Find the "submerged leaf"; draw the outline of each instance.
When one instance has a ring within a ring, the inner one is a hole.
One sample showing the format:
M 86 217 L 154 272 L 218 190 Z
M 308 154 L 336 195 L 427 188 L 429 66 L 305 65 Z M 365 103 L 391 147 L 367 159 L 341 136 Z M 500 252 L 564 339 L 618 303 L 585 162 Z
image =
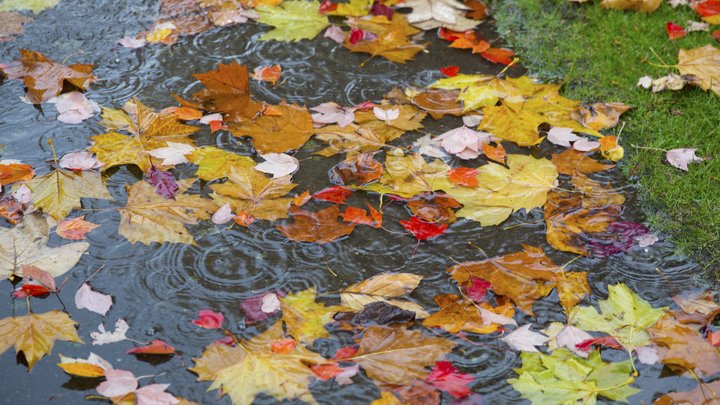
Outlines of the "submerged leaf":
M 306 211 L 293 206 L 290 209 L 294 222 L 287 225 L 278 225 L 277 229 L 290 240 L 302 242 L 329 243 L 340 237 L 350 234 L 355 229 L 356 223 L 343 223 L 339 221 L 340 211 L 338 206 L 335 205 L 316 212 Z

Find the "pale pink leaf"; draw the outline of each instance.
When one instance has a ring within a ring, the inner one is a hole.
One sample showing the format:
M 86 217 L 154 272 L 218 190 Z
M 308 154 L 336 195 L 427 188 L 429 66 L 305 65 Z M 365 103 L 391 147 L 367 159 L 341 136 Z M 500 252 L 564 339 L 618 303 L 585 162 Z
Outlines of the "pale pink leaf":
M 693 148 L 679 148 L 670 150 L 666 153 L 666 157 L 669 163 L 673 166 L 684 171 L 688 171 L 688 164 L 691 163 L 700 162 L 704 160 L 703 158 L 696 156 L 697 149 Z
M 328 27 L 323 36 L 332 40 L 340 44 L 344 42 L 346 38 L 346 34 L 339 26 L 335 25 L 330 25 L 332 26 Z
M 32 192 L 24 183 L 18 187 L 16 191 L 12 193 L 12 197 L 21 204 L 26 205 L 32 203 Z
M 447 155 L 439 145 L 439 143 L 428 134 L 416 140 L 413 144 L 413 148 L 417 149 L 420 154 L 432 157 L 439 158 L 443 158 L 447 156 Z
M 135 391 L 136 401 L 137 399 L 137 405 L 169 405 L 181 402 L 171 394 L 164 391 L 169 387 L 170 384 L 151 384 L 140 388 Z
M 104 316 L 112 305 L 112 296 L 93 291 L 87 283 L 83 283 L 81 287 L 77 291 L 75 295 L 75 302 L 78 309 L 82 309 L 84 308 Z
M 261 302 L 262 300 L 261 310 L 265 313 L 270 314 L 280 310 L 280 302 L 277 295 L 274 293 L 270 293 L 263 296 Z
M 358 363 L 348 367 L 343 368 L 343 371 L 338 374 L 334 377 L 336 382 L 340 385 L 347 385 L 353 383 L 352 379 L 359 371 L 359 367 Z
M 657 236 L 651 233 L 644 233 L 646 234 L 638 235 L 633 237 L 636 242 L 638 242 L 638 246 L 641 247 L 646 247 L 651 246 L 656 243 L 659 239 Z
M 59 121 L 71 124 L 78 124 L 91 117 L 96 113 L 100 112 L 100 108 L 98 104 L 92 100 L 88 100 L 84 94 L 78 91 L 74 91 L 60 95 L 47 101 L 50 103 L 54 103 L 59 114 L 57 118 Z
M 547 137 L 548 141 L 556 145 L 567 147 L 570 147 L 570 142 L 578 141 L 582 138 L 573 133 L 571 128 L 557 127 L 553 127 L 547 132 Z
M 350 124 L 355 120 L 354 109 L 347 109 L 342 107 L 336 103 L 332 102 L 326 102 L 310 109 L 315 112 L 312 116 L 313 124 L 320 125 L 331 124 L 336 123 L 341 128 Z
M 490 142 L 495 139 L 491 134 L 474 130 L 465 126 L 463 126 L 446 132 L 437 137 L 434 141 L 439 143 L 445 151 L 458 157 L 466 160 L 478 158 L 482 153 L 482 145 Z
M 222 123 L 223 118 L 221 114 L 217 113 L 212 114 L 206 115 L 200 118 L 199 122 L 203 124 L 209 124 L 214 121 L 221 121 Z
M 118 39 L 118 44 L 126 48 L 134 49 L 142 47 L 146 45 L 147 44 L 147 40 L 145 38 L 141 38 L 125 37 L 119 40 Z
M 24 278 L 31 278 L 36 281 L 41 285 L 52 291 L 56 291 L 56 286 L 55 282 L 54 277 L 49 274 L 41 269 L 37 267 L 28 265 L 22 265 L 22 272 Z
M 641 363 L 650 365 L 655 364 L 659 362 L 659 356 L 657 350 L 655 346 L 648 345 L 646 346 L 639 347 L 635 349 L 638 359 Z
M 580 151 L 585 152 L 597 149 L 601 146 L 599 142 L 595 141 L 591 141 L 585 138 L 581 138 L 573 143 L 573 149 Z
M 105 375 L 106 381 L 102 382 L 97 388 L 98 393 L 109 398 L 123 396 L 135 391 L 138 386 L 138 381 L 132 372 L 123 370 L 110 369 L 105 371 Z
M 509 317 L 495 313 L 482 307 L 478 307 L 484 326 L 488 326 L 492 324 L 509 325 L 518 326 L 515 320 Z
M 580 357 L 587 358 L 589 353 L 579 349 L 575 345 L 593 338 L 593 336 L 581 329 L 571 326 L 565 326 L 555 337 L 558 348 L 567 348 Z
M 221 225 L 226 223 L 230 221 L 234 216 L 231 208 L 229 204 L 226 204 L 221 207 L 213 214 L 211 219 L 214 224 Z
M 466 115 L 462 117 L 463 124 L 466 126 L 470 127 L 474 127 L 478 126 L 484 117 L 482 114 L 474 114 L 470 115 Z

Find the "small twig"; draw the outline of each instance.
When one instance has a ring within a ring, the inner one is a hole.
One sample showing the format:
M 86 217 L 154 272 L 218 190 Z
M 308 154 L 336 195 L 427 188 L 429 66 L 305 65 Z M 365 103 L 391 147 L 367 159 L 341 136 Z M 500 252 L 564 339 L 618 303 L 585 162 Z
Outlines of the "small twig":
M 83 284 L 89 282 L 98 272 L 104 268 L 105 264 L 102 264 L 98 269 L 87 278 L 83 281 Z

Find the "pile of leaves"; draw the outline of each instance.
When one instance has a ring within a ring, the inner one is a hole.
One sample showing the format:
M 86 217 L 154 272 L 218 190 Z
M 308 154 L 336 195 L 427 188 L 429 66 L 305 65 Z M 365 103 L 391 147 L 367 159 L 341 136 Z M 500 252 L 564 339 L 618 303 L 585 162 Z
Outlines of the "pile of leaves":
M 519 214 L 542 212 L 547 242 L 553 249 L 599 260 L 658 240 L 644 225 L 623 219 L 625 196 L 603 177 L 625 153 L 614 131 L 628 107 L 620 103 L 585 103 L 562 96 L 560 85 L 540 83 L 526 76 L 461 74 L 452 65 L 441 70 L 447 77 L 427 85 L 393 90 L 383 99 L 345 107 L 331 101 L 317 106 L 267 103 L 251 92 L 249 67 L 233 61 L 194 75 L 203 88 L 159 111 L 137 99 L 101 108 L 102 133 L 90 136 L 91 146 L 34 167 L 15 160 L 0 160 L 0 215 L 10 225 L 0 228 L 0 276 L 17 286 L 12 297 L 27 299 L 29 314 L 0 319 L 0 354 L 13 346 L 31 368 L 60 341 L 83 343 L 68 312 L 57 310 L 36 314 L 29 303 L 60 291 L 55 279 L 70 271 L 91 244 L 82 240 L 99 225 L 84 220 L 84 199 L 115 199 L 104 186 L 114 167 L 133 166 L 143 177 L 126 186 L 119 212 L 118 233 L 131 242 L 196 244 L 195 224 L 274 229 L 291 243 L 350 243 L 358 225 L 379 234 L 394 226 L 419 243 L 440 237 L 458 221 L 481 227 L 496 226 Z M 435 308 L 422 307 L 410 296 L 424 278 L 413 273 L 381 273 L 318 298 L 321 285 L 301 291 L 266 293 L 239 303 L 247 322 L 263 332 L 249 337 L 221 313 L 202 308 L 194 325 L 219 332 L 216 341 L 197 351 L 190 370 L 236 404 L 250 404 L 257 394 L 316 403 L 310 388 L 315 381 L 333 380 L 343 386 L 362 372 L 382 390 L 376 404 L 440 403 L 442 397 L 478 404 L 482 397 L 472 391 L 475 377 L 450 360 L 454 346 L 488 334 L 497 337 L 498 350 L 519 351 L 522 363 L 508 383 L 525 398 L 543 403 L 594 403 L 598 397 L 625 402 L 635 393 L 636 361 L 647 364 L 662 363 L 675 371 L 701 377 L 695 390 L 658 397 L 657 404 L 692 402 L 717 385 L 720 336 L 711 325 L 720 307 L 711 293 L 697 292 L 678 295 L 672 308 L 655 308 L 624 284 L 611 285 L 606 300 L 593 295 L 585 272 L 556 265 L 543 248 L 519 244 L 506 255 L 451 265 L 446 272 L 457 291 L 435 295 Z M 251 20 L 274 27 L 259 40 L 300 41 L 321 33 L 350 50 L 404 64 L 427 47 L 415 39 L 422 31 L 433 30 L 452 47 L 469 50 L 504 66 L 516 63 L 512 51 L 492 47 L 474 31 L 488 11 L 480 1 L 414 0 L 408 2 L 355 0 L 349 2 L 162 0 L 158 20 L 147 32 L 123 40 L 124 46 L 139 47 L 147 42 L 168 44 L 219 25 L 241 24 Z M 0 65 L 6 77 L 23 81 L 29 103 L 68 102 L 75 117 L 89 118 L 82 93 L 95 79 L 90 64 L 61 65 L 36 51 L 21 50 L 20 60 Z M 91 353 L 87 359 L 62 358 L 58 366 L 73 377 L 93 379 L 98 394 L 114 403 L 178 404 L 165 383 L 140 385 L 139 378 Z M 342 160 L 329 171 L 327 188 L 303 191 L 292 180 L 303 164 L 293 155 L 301 149 L 327 158 L 339 155 Z M 76 288 L 75 305 L 105 316 L 114 304 L 111 296 L 93 290 L 87 279 Z M 242 154 L 195 142 L 198 131 L 226 131 L 252 147 L 252 153 Z M 554 301 L 565 315 L 566 324 L 554 323 L 540 332 L 532 322 L 519 326 L 516 319 L 534 320 L 533 305 L 539 300 Z M 122 318 L 111 333 L 102 326 L 91 336 L 94 346 L 128 340 L 129 325 Z M 442 120 L 446 116 L 462 117 L 463 125 L 441 134 L 419 136 L 426 120 Z M 715 77 L 688 61 L 680 69 L 702 88 L 717 90 Z M 158 339 L 129 353 L 175 356 L 172 344 Z M 252 77 L 274 86 L 282 73 L 281 66 L 257 67 Z M 401 218 L 385 215 L 384 199 L 403 209 Z M 54 248 L 46 244 L 51 231 L 70 242 Z M 687 169 L 688 156 L 676 151 L 675 162 Z M 712 46 L 680 54 L 709 53 L 717 65 Z M 330 23 L 329 17 L 343 20 L 350 32 Z M 319 339 L 336 349 L 317 351 Z M 78 93 L 83 100 L 56 99 Z

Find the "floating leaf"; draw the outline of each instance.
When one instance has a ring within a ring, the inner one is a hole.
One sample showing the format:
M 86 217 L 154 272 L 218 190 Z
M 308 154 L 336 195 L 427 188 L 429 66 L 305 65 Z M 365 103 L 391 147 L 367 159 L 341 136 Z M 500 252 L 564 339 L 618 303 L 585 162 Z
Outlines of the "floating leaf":
M 293 206 L 290 209 L 291 214 L 294 221 L 287 225 L 278 225 L 277 229 L 290 240 L 302 242 L 329 243 L 342 236 L 349 235 L 357 225 L 353 223 L 343 223 L 339 221 L 340 211 L 338 206 L 335 205 L 316 212 L 306 211 Z
M 23 352 L 28 365 L 30 371 L 37 361 L 44 356 L 50 353 L 56 340 L 68 341 L 82 343 L 75 328 L 76 323 L 64 312 L 54 310 L 40 314 L 30 314 L 23 316 L 3 318 L 0 322 L 0 355 L 14 345 L 17 353 Z
M 219 205 L 229 204 L 236 213 L 245 212 L 249 217 L 268 220 L 274 220 L 287 217 L 292 198 L 285 196 L 297 185 L 292 183 L 290 175 L 277 178 L 270 178 L 252 168 L 235 166 L 230 168 L 227 182 L 222 184 L 214 184 L 209 187 L 216 193 L 212 195 Z
M 263 6 L 257 7 L 255 10 L 259 16 L 257 22 L 273 26 L 275 29 L 263 35 L 259 40 L 295 41 L 303 39 L 312 39 L 330 24 L 327 17 L 319 12 L 319 3 L 314 1 L 288 0 L 275 7 Z
M 282 153 L 302 147 L 314 133 L 312 118 L 306 108 L 291 104 L 281 104 L 272 108 L 277 111 L 277 115 L 262 115 L 254 120 L 231 123 L 229 129 L 236 137 L 248 136 L 252 138 L 255 149 L 261 154 L 276 153 Z M 303 1 L 295 0 L 290 3 Z
M 351 285 L 340 290 L 340 297 L 343 305 L 350 308 L 354 311 L 360 311 L 369 304 L 376 302 L 384 302 L 402 309 L 415 312 L 417 318 L 424 318 L 429 314 L 419 305 L 413 302 L 397 298 L 399 297 L 410 294 L 418 285 L 424 276 L 408 273 L 382 273 L 374 276 L 358 283 Z
M 41 209 L 57 221 L 64 219 L 73 209 L 81 208 L 81 198 L 91 198 L 108 199 L 112 198 L 105 186 L 100 173 L 88 171 L 74 172 L 57 169 L 47 174 L 24 183 L 32 192 L 33 204 Z
M 476 20 L 472 20 L 465 17 L 465 15 L 471 8 L 456 0 L 410 0 L 404 2 L 402 6 L 412 8 L 412 12 L 406 16 L 409 22 L 413 25 L 424 30 L 429 30 L 441 27 L 448 28 L 457 31 L 465 31 L 474 29 L 480 22 Z
M 87 359 L 83 359 L 69 358 L 59 354 L 61 362 L 57 364 L 65 372 L 75 377 L 92 378 L 97 378 L 104 377 L 105 371 L 113 368 L 110 364 L 99 356 L 91 352 Z
M 200 179 L 208 181 L 216 180 L 228 176 L 233 166 L 240 168 L 249 168 L 256 165 L 255 161 L 248 157 L 235 154 L 213 146 L 207 146 L 197 149 L 188 156 L 188 160 L 199 167 L 195 173 Z
M 216 70 L 200 73 L 194 75 L 206 88 L 194 94 L 193 99 L 200 101 L 199 107 L 207 111 L 217 112 L 225 114 L 226 120 L 233 121 L 252 119 L 258 116 L 263 108 L 263 103 L 253 100 L 250 92 L 248 70 L 246 66 L 233 62 L 229 64 L 219 64 Z M 189 106 L 197 106 L 192 103 L 184 102 Z
M 440 307 L 439 311 L 424 319 L 423 326 L 428 327 L 439 327 L 451 333 L 457 333 L 461 331 L 467 331 L 480 334 L 488 334 L 497 331 L 499 327 L 498 324 L 489 319 L 484 319 L 479 307 L 473 303 L 455 294 L 441 294 L 434 297 L 436 304 Z M 489 305 L 483 304 L 485 310 L 508 318 L 514 316 L 514 310 L 511 304 L 508 303 L 494 308 L 490 307 Z
M 305 343 L 310 343 L 317 338 L 328 337 L 329 333 L 325 328 L 325 324 L 331 322 L 334 314 L 347 309 L 342 306 L 326 306 L 315 301 L 316 297 L 316 292 L 314 287 L 306 290 L 280 298 L 280 306 L 283 313 L 283 320 L 287 327 L 288 334 L 294 337 L 298 342 Z

